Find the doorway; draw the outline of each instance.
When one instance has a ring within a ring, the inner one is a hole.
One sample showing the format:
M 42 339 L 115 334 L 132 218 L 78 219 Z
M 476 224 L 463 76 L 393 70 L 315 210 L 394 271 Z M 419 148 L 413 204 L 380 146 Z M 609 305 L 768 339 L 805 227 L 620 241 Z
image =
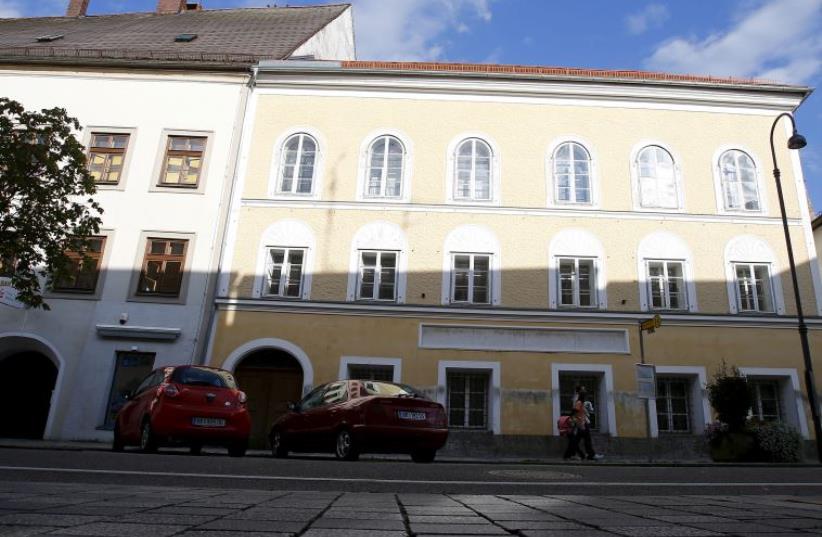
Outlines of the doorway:
M 58 375 L 58 369 L 48 357 L 38 352 L 25 351 L 12 354 L 0 360 L 0 408 L 7 410 L 0 413 L 0 437 L 35 439 L 42 439 L 49 416 L 52 395 Z

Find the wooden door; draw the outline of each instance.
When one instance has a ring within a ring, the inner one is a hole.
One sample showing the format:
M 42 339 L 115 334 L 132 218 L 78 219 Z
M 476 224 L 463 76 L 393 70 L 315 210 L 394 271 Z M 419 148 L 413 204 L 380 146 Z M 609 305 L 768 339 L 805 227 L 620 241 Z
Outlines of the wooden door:
M 287 411 L 287 403 L 292 402 L 297 402 L 301 399 L 303 378 L 301 370 L 275 368 L 255 367 L 244 367 L 240 364 L 235 373 L 235 377 L 239 386 L 248 396 L 248 407 L 251 414 L 252 424 L 250 447 L 257 449 L 263 449 L 269 446 L 267 438 L 272 422 Z

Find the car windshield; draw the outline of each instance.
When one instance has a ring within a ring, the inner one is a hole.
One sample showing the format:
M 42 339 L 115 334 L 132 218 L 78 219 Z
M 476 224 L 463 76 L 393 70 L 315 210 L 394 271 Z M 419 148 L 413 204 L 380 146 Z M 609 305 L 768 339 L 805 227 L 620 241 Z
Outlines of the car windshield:
M 428 398 L 412 387 L 407 385 L 375 381 L 361 381 L 365 392 L 369 395 L 376 395 L 392 397 L 416 397 L 426 399 Z
M 176 370 L 171 381 L 181 384 L 195 386 L 206 386 L 236 389 L 236 383 L 232 375 L 225 371 L 211 369 L 198 367 L 184 367 Z

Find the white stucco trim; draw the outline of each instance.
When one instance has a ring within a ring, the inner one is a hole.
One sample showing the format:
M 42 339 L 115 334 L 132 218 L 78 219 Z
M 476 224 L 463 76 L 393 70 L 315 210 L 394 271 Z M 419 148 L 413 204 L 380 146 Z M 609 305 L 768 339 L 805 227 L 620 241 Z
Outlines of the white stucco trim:
M 639 286 L 640 309 L 648 312 L 651 308 L 648 290 L 648 279 L 647 262 L 651 260 L 679 261 L 683 262 L 683 273 L 686 289 L 688 305 L 687 312 L 698 312 L 695 279 L 693 272 L 693 257 L 690 249 L 685 241 L 675 234 L 665 231 L 656 231 L 643 238 L 638 247 L 637 260 L 637 270 Z
M 402 131 L 391 128 L 380 128 L 372 131 L 366 136 L 361 144 L 359 155 L 356 198 L 358 202 L 371 203 L 382 203 L 386 202 L 405 203 L 410 202 L 411 192 L 411 186 L 413 175 L 414 147 L 411 138 Z M 390 197 L 366 197 L 369 163 L 369 151 L 372 144 L 379 138 L 384 136 L 390 136 L 398 139 L 403 147 L 404 153 L 400 197 L 396 198 Z
M 560 389 L 560 383 L 559 379 L 560 373 L 600 373 L 603 377 L 600 387 L 599 401 L 604 403 L 607 411 L 599 415 L 606 418 L 600 425 L 600 432 L 608 434 L 613 437 L 618 437 L 616 422 L 613 371 L 612 365 L 606 364 L 573 364 L 551 363 L 552 421 L 553 435 L 558 436 L 559 432 L 555 425 L 561 414 Z
M 446 305 L 451 304 L 452 258 L 454 253 L 480 254 L 491 254 L 491 297 L 490 306 L 496 306 L 501 304 L 501 251 L 500 244 L 494 232 L 487 226 L 470 224 L 460 226 L 450 232 L 446 237 L 443 248 L 443 255 L 441 297 L 441 304 Z
M 639 212 L 661 212 L 684 213 L 686 205 L 684 184 L 682 175 L 681 162 L 683 162 L 680 155 L 667 143 L 652 139 L 644 139 L 633 146 L 630 155 L 631 190 L 632 196 L 633 210 Z M 673 160 L 674 168 L 674 176 L 677 194 L 677 208 L 644 207 L 641 204 L 641 197 L 639 181 L 639 172 L 637 159 L 640 152 L 648 146 L 657 146 L 668 152 Z
M 305 125 L 291 126 L 278 137 L 273 147 L 267 193 L 270 198 L 275 199 L 318 200 L 322 198 L 324 163 L 324 155 L 327 144 L 325 138 L 318 129 Z M 312 137 L 316 143 L 316 155 L 311 194 L 288 193 L 279 192 L 279 180 L 281 175 L 283 146 L 290 137 L 300 134 L 306 134 Z
M 502 197 L 501 190 L 501 156 L 499 147 L 493 138 L 486 133 L 476 131 L 462 132 L 452 139 L 447 147 L 446 162 L 445 200 L 448 204 L 461 205 L 500 206 Z M 488 144 L 492 153 L 491 162 L 490 200 L 469 200 L 455 199 L 454 195 L 456 170 L 456 149 L 464 140 L 476 138 Z
M 769 216 L 771 212 L 768 205 L 767 190 L 764 183 L 763 174 L 764 170 L 762 162 L 756 154 L 743 144 L 724 144 L 717 148 L 712 157 L 711 163 L 716 200 L 717 213 L 724 215 L 752 215 Z M 719 159 L 726 152 L 731 150 L 737 150 L 746 154 L 752 159 L 756 168 L 756 177 L 760 208 L 758 211 L 738 210 L 729 210 L 725 208 L 724 192 L 722 186 L 722 177 Z
M 224 361 L 221 368 L 229 371 L 234 372 L 236 368 L 246 356 L 255 351 L 262 349 L 271 348 L 281 350 L 288 353 L 298 361 L 302 368 L 303 374 L 303 395 L 307 394 L 313 388 L 314 376 L 313 367 L 310 359 L 306 353 L 298 346 L 286 340 L 275 338 L 261 338 L 247 342 L 234 350 Z
M 396 358 L 372 357 L 356 356 L 341 356 L 340 361 L 338 379 L 349 379 L 349 365 L 368 365 L 391 366 L 393 374 L 393 382 L 397 383 L 401 382 L 402 374 L 402 358 Z
M 711 409 L 706 390 L 707 380 L 707 374 L 705 366 L 679 366 L 657 365 L 655 369 L 657 377 L 683 377 L 688 378 L 690 386 L 690 408 L 691 434 L 702 434 L 705 429 L 705 425 L 711 421 Z M 650 399 L 650 414 L 651 436 L 655 438 L 659 436 L 656 399 Z
M 751 235 L 743 235 L 732 238 L 727 244 L 725 250 L 725 267 L 730 313 L 734 314 L 739 313 L 737 297 L 736 274 L 733 267 L 734 263 L 752 263 L 769 264 L 769 269 L 772 289 L 775 313 L 779 315 L 785 315 L 785 307 L 780 275 L 781 271 L 773 251 L 764 239 Z
M 261 236 L 258 249 L 252 297 L 257 298 L 267 298 L 262 292 L 266 276 L 265 271 L 268 247 L 302 248 L 307 249 L 303 267 L 301 290 L 301 300 L 309 300 L 316 253 L 316 241 L 314 232 L 307 223 L 293 219 L 284 219 L 270 225 Z M 273 298 L 282 299 L 285 297 L 270 297 Z
M 490 371 L 491 377 L 491 383 L 489 391 L 489 421 L 488 425 L 493 434 L 497 435 L 501 434 L 501 362 L 483 361 L 438 361 L 437 402 L 443 405 L 447 410 L 447 370 L 452 369 L 457 369 L 481 371 Z
M 574 228 L 569 228 L 558 232 L 552 239 L 548 247 L 549 309 L 576 309 L 572 307 L 559 306 L 559 290 L 558 281 L 559 275 L 558 258 L 565 257 L 590 258 L 594 259 L 594 264 L 597 292 L 597 303 L 599 309 L 607 309 L 607 285 L 604 250 L 601 241 L 592 233 L 586 230 Z M 598 308 L 578 308 L 589 310 Z
M 786 413 L 786 422 L 798 428 L 799 432 L 805 439 L 809 439 L 809 432 L 798 373 L 795 368 L 773 368 L 751 367 L 738 367 L 739 371 L 743 376 L 750 377 L 772 378 L 779 381 L 781 392 L 780 396 Z
M 359 274 L 360 251 L 365 250 L 390 251 L 397 252 L 396 303 L 401 304 L 405 303 L 408 266 L 409 248 L 405 234 L 399 225 L 385 221 L 377 221 L 366 224 L 359 229 L 353 237 L 350 250 L 348 279 L 347 286 L 347 301 L 356 301 Z
M 550 208 L 569 208 L 581 210 L 595 210 L 600 208 L 600 185 L 598 169 L 598 159 L 592 143 L 581 136 L 575 134 L 558 137 L 551 141 L 547 147 L 545 161 L 545 171 L 547 195 L 546 200 L 546 206 Z M 587 204 L 570 202 L 560 202 L 556 200 L 555 183 L 553 169 L 554 155 L 559 146 L 565 143 L 575 143 L 584 147 L 590 157 L 589 166 L 589 172 L 591 192 L 591 202 Z
M 49 352 L 42 352 L 43 348 L 31 349 L 20 349 L 21 353 L 27 350 L 37 350 L 53 362 L 57 369 L 57 376 L 55 380 L 55 384 L 50 401 L 49 413 L 44 430 L 43 439 L 51 439 L 60 437 L 55 425 L 57 411 L 62 401 L 62 391 L 66 374 L 65 367 L 65 360 L 55 346 L 45 338 L 36 334 L 28 332 L 5 332 L 0 334 L 0 342 L 6 338 L 19 338 L 32 340 L 43 346 Z

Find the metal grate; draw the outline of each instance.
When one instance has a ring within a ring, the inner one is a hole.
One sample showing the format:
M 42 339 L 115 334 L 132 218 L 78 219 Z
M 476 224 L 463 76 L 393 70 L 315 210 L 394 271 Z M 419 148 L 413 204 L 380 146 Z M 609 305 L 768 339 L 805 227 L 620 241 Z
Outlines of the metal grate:
M 488 425 L 488 413 L 489 377 L 488 373 L 479 373 L 447 372 L 447 402 L 449 421 L 449 426 L 455 428 L 486 429 Z
M 690 432 L 690 400 L 689 393 L 690 389 L 688 380 L 680 378 L 659 378 L 657 382 L 657 395 L 656 400 L 658 428 L 659 432 L 672 432 L 685 433 Z

